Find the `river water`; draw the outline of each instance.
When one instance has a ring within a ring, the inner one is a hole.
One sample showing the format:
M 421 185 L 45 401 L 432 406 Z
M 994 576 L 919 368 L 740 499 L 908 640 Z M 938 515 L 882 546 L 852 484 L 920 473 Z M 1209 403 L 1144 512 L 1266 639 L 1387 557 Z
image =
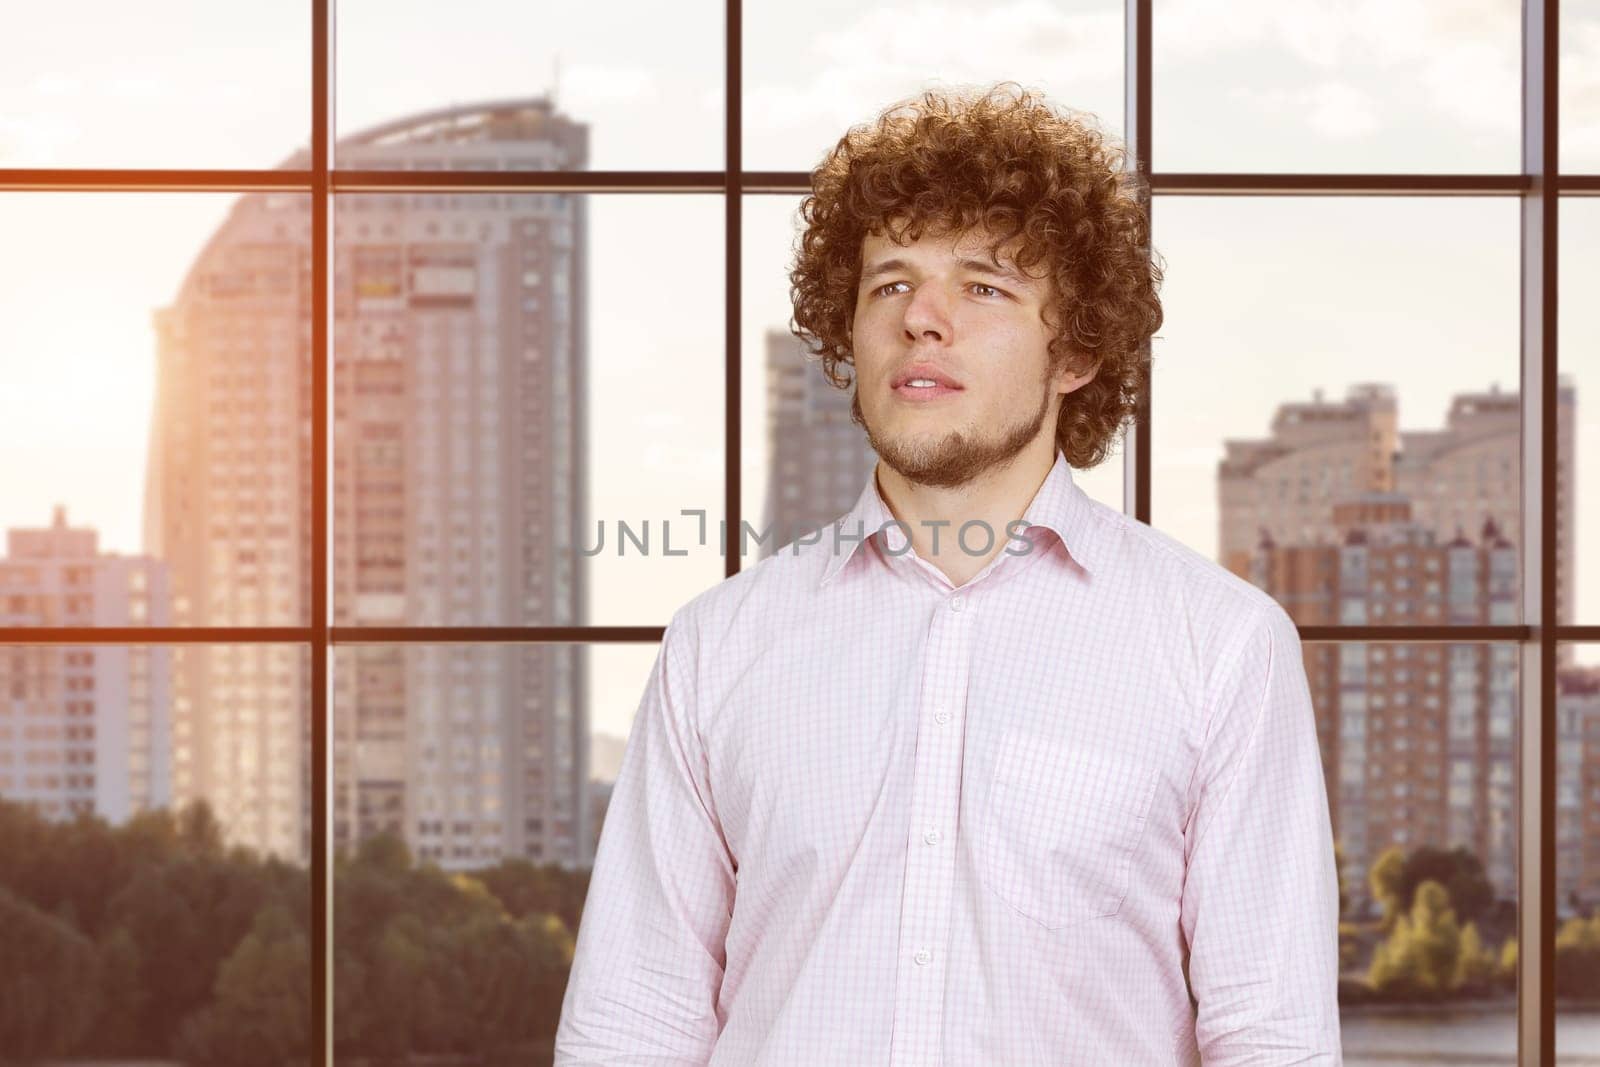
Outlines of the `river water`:
M 1344 1015 L 1341 1025 L 1345 1067 L 1482 1067 L 1486 1065 L 1515 1065 L 1515 1012 L 1442 1013 L 1432 1016 Z M 1561 1067 L 1600 1067 L 1600 1012 L 1557 1011 L 1556 1062 Z

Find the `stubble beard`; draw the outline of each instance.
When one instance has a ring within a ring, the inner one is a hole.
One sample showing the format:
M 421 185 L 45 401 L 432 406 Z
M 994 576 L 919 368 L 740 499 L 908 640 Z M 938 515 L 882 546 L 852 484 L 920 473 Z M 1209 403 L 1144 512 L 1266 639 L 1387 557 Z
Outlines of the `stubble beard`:
M 909 482 L 930 487 L 953 488 L 963 486 L 1011 461 L 1036 439 L 1049 413 L 1051 394 L 1047 381 L 1041 391 L 1041 402 L 1036 411 L 991 437 L 981 437 L 958 430 L 947 432 L 930 441 L 925 436 L 911 439 L 882 436 L 865 419 L 860 403 L 858 379 L 856 388 L 852 390 L 851 419 L 865 430 L 869 444 L 885 464 Z

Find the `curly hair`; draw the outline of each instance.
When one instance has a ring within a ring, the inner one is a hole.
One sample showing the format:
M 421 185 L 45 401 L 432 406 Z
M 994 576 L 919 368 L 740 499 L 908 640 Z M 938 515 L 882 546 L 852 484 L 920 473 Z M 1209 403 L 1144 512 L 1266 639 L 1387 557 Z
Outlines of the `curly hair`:
M 828 381 L 842 390 L 852 383 L 840 365 L 855 366 L 851 337 L 864 238 L 885 232 L 898 244 L 919 239 L 925 231 L 963 233 L 980 223 L 995 237 L 990 256 L 1020 236 L 1015 263 L 1031 275 L 1043 260 L 1054 287 L 1043 320 L 1053 335 L 1048 348 L 1051 369 L 1097 370 L 1093 379 L 1064 397 L 1054 437 L 1072 467 L 1094 468 L 1111 453 L 1120 430 L 1137 415 L 1150 369 L 1146 341 L 1163 323 L 1158 295 L 1163 265 L 1149 246 L 1149 217 L 1141 204 L 1143 180 L 1123 146 L 1104 135 L 1091 115 L 1052 107 L 1033 91 L 1005 92 L 1017 82 L 1000 82 L 983 93 L 930 91 L 890 106 L 870 125 L 851 127 L 811 174 L 812 191 L 798 209 L 805 224 L 790 272 L 793 315 L 789 328 L 821 362 Z

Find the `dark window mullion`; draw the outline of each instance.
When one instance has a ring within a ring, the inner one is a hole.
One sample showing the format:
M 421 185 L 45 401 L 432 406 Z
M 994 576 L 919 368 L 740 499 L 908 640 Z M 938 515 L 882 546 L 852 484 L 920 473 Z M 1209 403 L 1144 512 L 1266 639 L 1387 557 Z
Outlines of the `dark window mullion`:
M 317 1067 L 331 1067 L 333 1038 L 332 1001 L 332 873 L 329 865 L 331 776 L 330 577 L 331 404 L 330 343 L 331 297 L 331 189 L 333 92 L 332 45 L 336 0 L 311 0 L 311 58 L 312 98 L 311 133 L 311 454 L 311 672 L 309 783 L 311 787 L 309 866 L 310 881 L 311 1021 L 309 1063 Z
M 742 546 L 742 460 L 740 451 L 742 418 L 742 289 L 741 285 L 743 188 L 742 127 L 742 0 L 725 0 L 725 155 L 723 172 L 725 205 L 725 415 L 724 438 L 725 471 L 724 504 L 724 575 L 732 578 L 741 568 L 741 555 L 735 546 Z
M 1521 219 L 1521 468 L 1522 622 L 1534 635 L 1520 646 L 1521 697 L 1516 734 L 1518 817 L 1518 965 L 1517 1062 L 1525 1067 L 1542 1067 L 1555 1063 L 1554 947 L 1556 911 L 1555 791 L 1556 763 L 1556 534 L 1558 440 L 1556 432 L 1557 338 L 1559 0 L 1523 0 L 1522 165 L 1524 184 Z

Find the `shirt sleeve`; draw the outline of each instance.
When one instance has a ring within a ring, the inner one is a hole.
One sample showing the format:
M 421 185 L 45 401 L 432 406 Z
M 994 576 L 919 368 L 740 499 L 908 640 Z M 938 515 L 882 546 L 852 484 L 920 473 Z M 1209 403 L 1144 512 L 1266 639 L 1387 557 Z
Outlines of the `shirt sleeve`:
M 708 792 L 706 755 L 695 724 L 695 691 L 692 649 L 687 648 L 679 611 L 667 627 L 632 727 L 606 814 L 581 918 L 555 1042 L 554 1067 L 706 1065 L 722 1025 L 716 1006 L 726 963 L 724 943 L 734 898 L 734 865 Z
M 1338 884 L 1328 803 L 1315 722 L 1298 633 L 1288 613 L 1274 603 L 1256 615 L 1230 663 L 1222 665 L 1195 779 L 1196 796 L 1185 832 L 1186 872 L 1180 911 L 1192 994 L 1197 1003 L 1196 1040 L 1205 1067 L 1342 1065 L 1338 1003 Z

